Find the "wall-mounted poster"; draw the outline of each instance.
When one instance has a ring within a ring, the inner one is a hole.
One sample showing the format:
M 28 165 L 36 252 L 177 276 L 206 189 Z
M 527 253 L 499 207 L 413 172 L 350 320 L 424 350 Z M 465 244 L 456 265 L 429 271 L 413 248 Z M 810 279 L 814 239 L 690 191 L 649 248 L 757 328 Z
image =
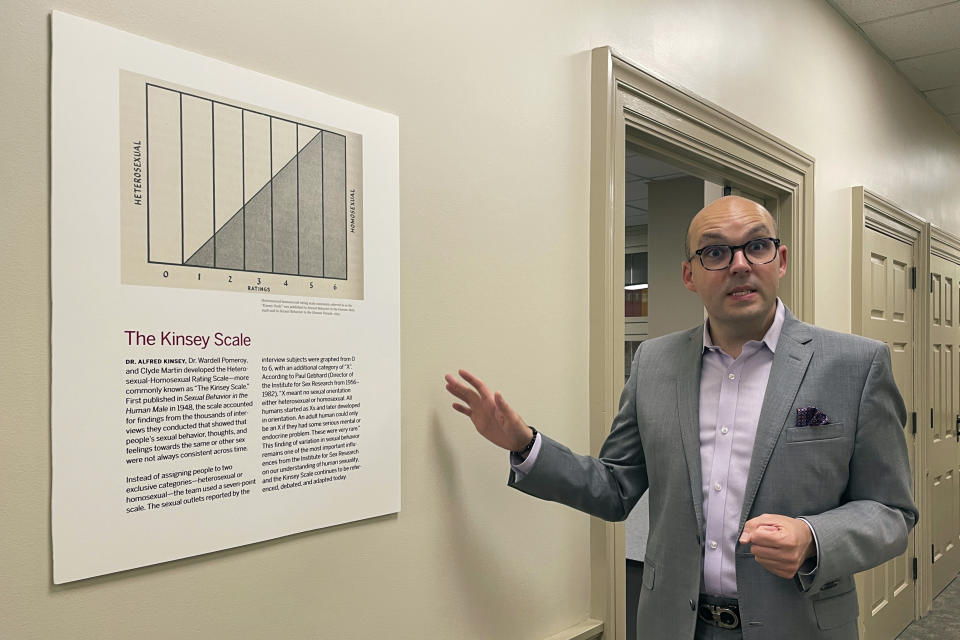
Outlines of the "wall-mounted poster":
M 398 118 L 316 91 L 54 11 L 53 20 L 52 189 L 53 392 L 52 417 L 54 582 L 62 583 L 400 511 L 398 219 Z

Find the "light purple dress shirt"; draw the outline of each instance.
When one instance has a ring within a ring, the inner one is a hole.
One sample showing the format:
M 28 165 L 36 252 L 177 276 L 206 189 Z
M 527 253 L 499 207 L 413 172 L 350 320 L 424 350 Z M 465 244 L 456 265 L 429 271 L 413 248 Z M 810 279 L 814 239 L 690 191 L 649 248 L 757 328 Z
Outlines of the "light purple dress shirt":
M 773 322 L 761 341 L 750 341 L 744 344 L 740 356 L 735 359 L 714 344 L 709 333 L 709 323 L 705 323 L 699 400 L 700 444 L 703 508 L 705 527 L 703 567 L 703 589 L 706 593 L 731 597 L 737 597 L 735 550 L 740 533 L 739 523 L 761 408 L 776 348 L 784 321 L 785 308 L 779 298 Z M 539 434 L 533 448 L 525 460 L 517 465 L 515 456 L 511 460 L 513 469 L 520 477 L 530 471 L 539 453 L 541 443 Z M 801 574 L 801 581 L 814 573 L 805 566 Z
M 737 596 L 735 550 L 740 532 L 739 523 L 761 408 L 784 318 L 784 308 L 778 299 L 774 320 L 761 341 L 749 341 L 743 345 L 740 356 L 735 359 L 713 344 L 709 331 L 709 320 L 704 326 L 699 405 L 701 473 L 705 528 L 703 570 L 704 592 L 712 594 L 733 597 Z

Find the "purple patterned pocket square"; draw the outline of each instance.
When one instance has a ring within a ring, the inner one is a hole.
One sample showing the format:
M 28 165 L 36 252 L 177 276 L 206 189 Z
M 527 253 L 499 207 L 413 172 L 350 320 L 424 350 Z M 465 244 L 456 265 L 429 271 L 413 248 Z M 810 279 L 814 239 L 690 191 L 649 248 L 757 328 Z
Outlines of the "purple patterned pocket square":
M 796 426 L 800 427 L 816 425 L 824 425 L 830 423 L 826 415 L 815 407 L 804 407 L 797 409 L 797 415 Z

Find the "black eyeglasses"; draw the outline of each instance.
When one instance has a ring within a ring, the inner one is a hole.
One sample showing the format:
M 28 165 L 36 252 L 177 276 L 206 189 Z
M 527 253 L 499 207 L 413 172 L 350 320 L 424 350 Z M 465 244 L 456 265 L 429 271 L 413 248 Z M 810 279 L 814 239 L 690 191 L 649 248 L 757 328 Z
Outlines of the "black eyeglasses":
M 778 248 L 780 244 L 780 239 L 765 237 L 751 240 L 741 245 L 709 245 L 696 251 L 695 255 L 699 257 L 702 266 L 707 270 L 722 270 L 728 268 L 732 263 L 734 254 L 738 250 L 742 250 L 744 257 L 749 264 L 756 265 L 771 263 L 776 257 Z

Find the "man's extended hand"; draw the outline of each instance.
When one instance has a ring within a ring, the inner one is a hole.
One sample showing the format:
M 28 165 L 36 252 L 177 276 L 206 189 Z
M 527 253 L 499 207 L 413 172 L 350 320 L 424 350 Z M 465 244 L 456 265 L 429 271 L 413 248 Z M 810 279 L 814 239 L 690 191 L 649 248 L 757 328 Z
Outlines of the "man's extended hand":
M 471 419 L 477 431 L 491 442 L 502 448 L 512 451 L 519 451 L 527 445 L 533 436 L 533 432 L 513 409 L 505 401 L 499 392 L 493 394 L 480 379 L 461 369 L 458 373 L 470 386 L 465 384 L 451 374 L 445 375 L 446 389 L 465 404 L 453 403 L 453 408 Z
M 812 533 L 808 525 L 802 520 L 780 515 L 763 514 L 746 522 L 739 540 L 741 544 L 750 544 L 752 553 L 758 563 L 773 574 L 788 579 L 794 577 L 805 560 L 816 554 L 816 548 Z

